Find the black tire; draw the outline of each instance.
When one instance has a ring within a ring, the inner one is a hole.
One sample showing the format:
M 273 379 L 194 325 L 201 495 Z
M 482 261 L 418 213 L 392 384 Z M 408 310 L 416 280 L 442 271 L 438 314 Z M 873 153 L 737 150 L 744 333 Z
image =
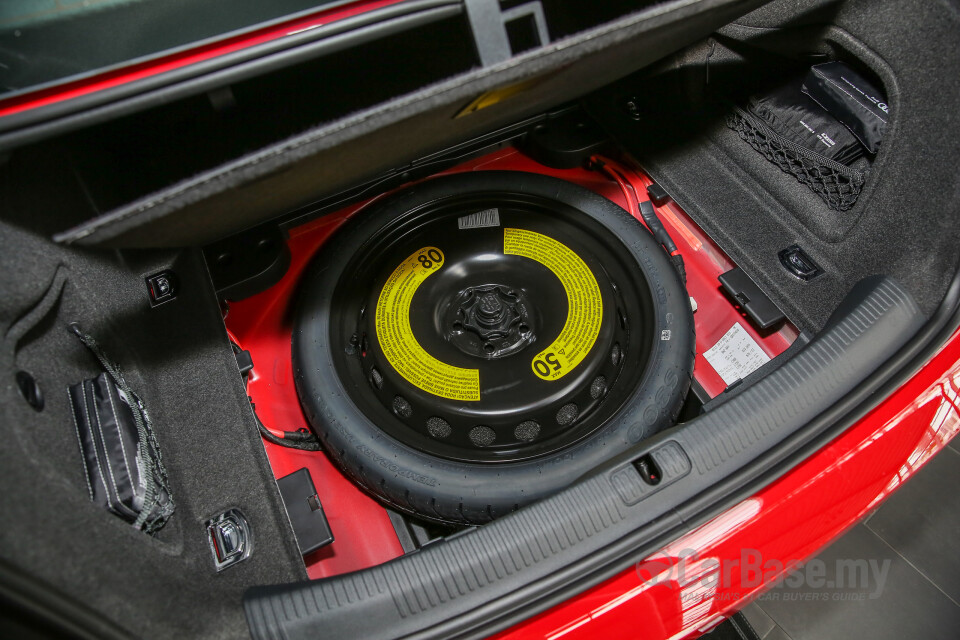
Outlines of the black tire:
M 399 510 L 437 521 L 482 524 L 566 487 L 599 464 L 674 423 L 690 385 L 694 358 L 693 320 L 688 294 L 665 252 L 635 219 L 614 203 L 582 187 L 554 178 L 518 172 L 478 172 L 436 178 L 409 188 L 363 212 L 345 226 L 316 257 L 303 278 L 294 324 L 292 354 L 296 385 L 305 414 L 333 461 L 364 490 Z M 576 208 L 622 239 L 637 269 L 649 285 L 653 320 L 650 351 L 639 384 L 613 416 L 587 437 L 558 452 L 523 461 L 499 463 L 467 463 L 426 454 L 384 433 L 357 407 L 336 369 L 330 344 L 332 302 L 337 285 L 352 258 L 364 253 L 364 243 L 375 231 L 402 214 L 428 202 L 474 190 L 523 192 L 551 199 Z

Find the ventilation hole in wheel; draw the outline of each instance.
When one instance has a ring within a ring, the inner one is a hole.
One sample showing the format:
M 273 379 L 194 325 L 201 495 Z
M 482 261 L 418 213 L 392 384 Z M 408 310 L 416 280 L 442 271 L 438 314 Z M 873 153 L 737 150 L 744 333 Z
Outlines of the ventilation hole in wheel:
M 600 375 L 593 380 L 590 387 L 590 396 L 593 400 L 599 398 L 606 394 L 607 390 L 607 380 L 605 376 Z
M 440 439 L 446 438 L 451 434 L 452 429 L 449 423 L 445 420 L 439 417 L 434 416 L 427 420 L 426 424 L 428 432 L 433 438 Z
M 612 348 L 610 354 L 611 362 L 614 366 L 618 366 L 620 362 L 622 355 L 622 351 L 619 343 L 615 343 Z
M 398 416 L 405 419 L 411 417 L 413 412 L 411 404 L 404 397 L 397 395 L 394 399 L 392 404 L 394 413 Z
M 487 426 L 479 425 L 472 428 L 469 433 L 469 439 L 475 446 L 482 447 L 489 446 L 494 442 L 496 435 L 494 430 Z
M 556 420 L 559 425 L 564 426 L 570 425 L 574 421 L 575 421 L 579 414 L 579 407 L 574 403 L 569 403 L 560 408 L 556 416 Z
M 371 385 L 377 389 L 382 389 L 384 379 L 382 375 L 377 368 L 372 368 L 370 374 L 370 378 L 369 378 Z
M 486 353 L 491 354 L 495 351 L 495 346 L 491 343 L 486 343 L 483 348 Z
M 534 440 L 538 435 L 540 430 L 540 425 L 535 421 L 529 420 L 521 423 L 515 428 L 514 433 L 515 438 L 521 441 L 530 442 Z
M 620 326 L 622 330 L 627 330 L 627 319 L 623 311 L 618 308 L 617 313 L 619 321 Z

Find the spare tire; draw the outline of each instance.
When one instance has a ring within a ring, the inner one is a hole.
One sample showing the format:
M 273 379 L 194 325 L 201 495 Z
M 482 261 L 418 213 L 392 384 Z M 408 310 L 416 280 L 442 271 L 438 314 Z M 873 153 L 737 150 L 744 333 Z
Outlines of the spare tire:
M 604 461 L 673 423 L 689 387 L 694 357 L 693 321 L 688 296 L 668 257 L 646 229 L 616 204 L 582 187 L 554 178 L 519 172 L 476 172 L 440 177 L 412 186 L 354 216 L 316 257 L 302 280 L 293 333 L 292 357 L 298 393 L 307 418 L 334 462 L 362 488 L 396 509 L 441 522 L 482 523 L 558 491 Z

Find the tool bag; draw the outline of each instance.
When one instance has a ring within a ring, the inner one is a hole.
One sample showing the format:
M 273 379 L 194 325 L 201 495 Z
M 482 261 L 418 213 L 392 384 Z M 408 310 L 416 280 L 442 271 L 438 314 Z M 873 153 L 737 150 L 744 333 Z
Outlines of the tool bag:
M 70 327 L 99 360 L 106 372 L 68 387 L 69 398 L 91 501 L 148 533 L 154 533 L 165 524 L 174 511 L 174 504 L 169 488 L 160 450 L 141 399 L 129 388 L 118 366 L 106 357 L 96 341 L 81 331 L 76 324 Z
M 861 170 L 859 160 L 878 151 L 884 124 L 877 115 L 887 108 L 883 95 L 843 63 L 835 62 L 812 67 L 805 77 L 799 77 L 771 91 L 750 98 L 743 107 L 735 106 L 728 119 L 728 125 L 746 142 L 781 169 L 812 189 L 831 208 L 838 211 L 848 211 L 856 202 L 865 182 L 865 172 Z

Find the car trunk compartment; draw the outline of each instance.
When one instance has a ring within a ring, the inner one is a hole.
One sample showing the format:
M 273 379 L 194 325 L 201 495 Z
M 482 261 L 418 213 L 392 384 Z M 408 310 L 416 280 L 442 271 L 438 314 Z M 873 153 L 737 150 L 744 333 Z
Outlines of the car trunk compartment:
M 941 80 L 960 64 L 955 45 L 957 17 L 941 4 L 909 16 L 892 0 L 868 11 L 852 2 L 801 11 L 782 1 L 730 22 L 760 2 L 671 2 L 625 14 L 619 1 L 602 4 L 615 21 L 582 22 L 579 8 L 564 19 L 553 1 L 542 3 L 557 41 L 480 68 L 460 8 L 422 16 L 372 46 L 359 40 L 339 52 L 185 97 L 170 93 L 170 105 L 29 144 L 12 138 L 2 167 L 5 300 L 0 309 L 5 334 L 37 306 L 52 309 L 8 354 L 5 369 L 35 373 L 49 400 L 44 412 L 35 411 L 12 383 L 5 387 L 4 428 L 14 444 L 3 473 L 14 543 L 3 558 L 104 614 L 120 598 L 126 621 L 148 608 L 158 590 L 172 593 L 164 609 L 147 611 L 139 632 L 162 636 L 196 632 L 243 635 L 242 606 L 254 637 L 305 637 L 324 632 L 377 637 L 474 637 L 493 633 L 609 577 L 721 508 L 742 491 L 785 473 L 804 453 L 869 408 L 924 340 L 944 321 L 958 259 L 956 125 L 944 106 L 960 103 L 960 89 Z M 341 473 L 322 452 L 295 451 L 259 439 L 256 418 L 275 431 L 307 427 L 293 384 L 290 359 L 291 306 L 303 268 L 345 220 L 402 187 L 436 175 L 493 167 L 558 175 L 627 205 L 617 183 L 587 168 L 546 169 L 522 151 L 529 132 L 579 108 L 606 131 L 604 155 L 627 165 L 639 195 L 654 180 L 670 198 L 656 210 L 687 260 L 688 290 L 697 303 L 695 389 L 678 425 L 637 444 L 557 494 L 476 528 L 434 526 L 389 511 Z M 726 123 L 731 104 L 825 58 L 843 60 L 867 73 L 888 92 L 894 115 L 879 154 L 864 161 L 865 187 L 853 209 L 838 213 L 750 148 Z M 25 428 L 53 431 L 65 415 L 66 387 L 95 372 L 60 330 L 76 316 L 98 332 L 158 413 L 158 430 L 180 510 L 154 540 L 87 504 L 72 440 L 58 432 L 46 452 Z M 336 540 L 302 559 L 272 479 L 308 467 Z M 251 561 L 215 574 L 204 527 L 210 518 L 235 507 L 249 516 L 257 537 Z M 737 323 L 772 360 L 738 383 L 728 384 L 704 356 Z M 737 266 L 788 319 L 771 330 L 756 330 L 716 279 Z M 147 279 L 172 269 L 183 293 L 169 303 L 151 305 Z M 823 272 L 807 282 L 787 271 L 779 254 L 796 246 Z M 351 97 L 309 105 L 310 84 L 319 72 Z M 391 76 L 370 86 L 345 69 L 397 54 L 380 68 Z M 230 341 L 253 354 L 253 375 L 245 392 Z M 75 529 L 97 535 L 64 537 L 43 518 L 74 515 Z M 434 61 L 405 74 L 412 36 Z M 52 497 L 40 510 L 22 489 L 33 482 Z M 105 565 L 127 596 L 101 589 Z M 253 108 L 234 119 L 231 100 Z M 139 579 L 121 575 L 128 565 L 140 569 Z M 66 277 L 62 296 L 48 291 Z M 234 278 L 229 265 L 250 267 Z

